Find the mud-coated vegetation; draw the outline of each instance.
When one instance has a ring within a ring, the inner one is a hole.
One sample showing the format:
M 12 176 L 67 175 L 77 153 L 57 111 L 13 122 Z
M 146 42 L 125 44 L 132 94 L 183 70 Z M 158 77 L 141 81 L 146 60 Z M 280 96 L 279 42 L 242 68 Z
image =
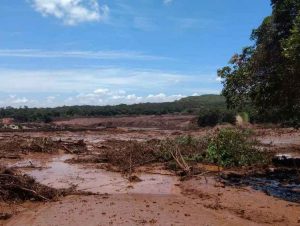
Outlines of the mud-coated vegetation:
M 104 143 L 100 148 L 100 153 L 91 158 L 79 159 L 74 159 L 69 162 L 74 162 L 106 163 L 115 167 L 119 171 L 126 173 L 134 171 L 136 167 L 159 162 L 165 163 L 166 168 L 177 171 L 183 171 L 185 174 L 192 173 L 194 165 L 198 163 L 213 164 L 224 167 L 259 166 L 267 165 L 271 163 L 271 159 L 269 154 L 263 150 L 259 150 L 259 142 L 252 138 L 251 131 L 239 129 L 226 128 L 218 130 L 201 137 L 197 137 L 189 135 L 181 136 L 174 138 L 168 138 L 160 140 L 138 141 L 119 141 L 111 140 Z
M 68 153 L 77 153 L 86 152 L 87 148 L 85 143 L 81 140 L 77 142 L 62 142 L 61 140 L 57 140 L 47 137 L 29 137 L 15 136 L 11 139 L 7 140 L 0 140 L 0 157 L 5 158 L 11 156 L 16 156 L 19 154 L 25 154 L 30 152 L 49 153 L 56 153 L 60 150 L 66 151 Z
M 17 201 L 19 202 L 29 200 L 34 201 L 32 200 L 39 201 L 46 201 L 53 200 L 61 196 L 68 194 L 72 190 L 55 189 L 38 183 L 32 178 L 26 175 L 21 174 L 16 170 L 8 168 L 0 167 L 0 201 Z

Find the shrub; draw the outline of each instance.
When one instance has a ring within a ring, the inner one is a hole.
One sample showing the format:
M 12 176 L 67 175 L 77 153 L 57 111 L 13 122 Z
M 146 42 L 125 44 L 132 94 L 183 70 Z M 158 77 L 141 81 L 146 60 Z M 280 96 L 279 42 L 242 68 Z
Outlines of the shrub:
M 208 111 L 202 111 L 199 116 L 198 121 L 198 125 L 199 127 L 214 126 L 221 123 L 228 123 L 235 124 L 236 119 L 236 115 L 234 112 L 228 111 L 210 110 L 206 110 Z
M 165 162 L 168 162 L 167 165 L 168 168 L 173 170 L 182 169 L 184 172 L 189 173 L 191 169 L 190 163 L 195 162 L 193 163 L 202 161 L 205 157 L 205 152 L 207 148 L 208 142 L 208 138 L 195 138 L 189 135 L 187 136 L 180 136 L 174 139 L 168 139 L 161 141 L 160 146 L 160 151 L 157 153 L 159 158 L 160 159 Z
M 298 117 L 291 118 L 287 120 L 285 120 L 282 124 L 282 126 L 287 127 L 293 127 L 298 129 L 299 127 L 300 129 L 300 116 Z
M 251 132 L 248 130 L 242 130 L 226 128 L 220 130 L 216 135 L 212 137 L 209 143 L 207 153 L 207 158 L 209 162 L 218 164 L 224 167 L 243 166 L 247 166 L 261 164 L 268 162 L 268 158 L 263 152 L 259 151 L 256 147 L 257 142 L 251 139 Z
M 160 143 L 160 150 L 159 154 L 163 156 L 165 156 L 164 160 L 169 160 L 173 158 L 170 154 L 171 151 L 175 149 L 180 149 L 180 152 L 187 158 L 194 158 L 197 154 L 197 156 L 203 154 L 207 148 L 208 144 L 208 138 L 204 137 L 205 138 L 196 138 L 192 136 L 189 135 L 185 136 L 179 136 L 174 139 L 170 139 L 162 140 Z

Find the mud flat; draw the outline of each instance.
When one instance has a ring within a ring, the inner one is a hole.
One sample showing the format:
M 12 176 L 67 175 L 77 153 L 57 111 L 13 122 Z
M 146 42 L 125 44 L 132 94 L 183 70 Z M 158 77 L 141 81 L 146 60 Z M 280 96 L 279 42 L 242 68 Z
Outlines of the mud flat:
M 1 153 L 0 165 L 15 168 L 22 173 L 34 178 L 36 182 L 54 189 L 75 188 L 75 192 L 52 201 L 40 202 L 29 200 L 25 202 L 6 202 L 0 201 L 0 216 L 3 216 L 0 225 L 135 225 L 300 225 L 300 205 L 298 168 L 279 167 L 258 172 L 254 169 L 252 174 L 242 169 L 233 169 L 227 170 L 211 165 L 199 164 L 200 173 L 185 178 L 177 175 L 174 171 L 167 169 L 163 162 L 150 162 L 141 166 L 136 166 L 134 171 L 124 172 L 106 162 L 100 154 L 107 150 L 121 150 L 122 146 L 132 141 L 143 142 L 150 142 L 180 135 L 202 136 L 217 129 L 177 130 L 112 128 L 99 131 L 72 132 L 68 131 L 52 132 L 26 132 L 2 133 L 0 137 Z M 298 141 L 300 134 L 298 130 L 278 129 L 274 130 L 260 128 L 256 130 L 257 135 L 274 155 L 293 153 L 289 156 L 297 156 L 299 145 Z M 4 214 L 11 214 L 6 220 Z M 270 142 L 271 138 L 277 142 Z M 18 145 L 11 141 L 17 141 Z M 51 138 L 51 140 L 41 138 Z
M 60 120 L 55 122 L 56 125 L 83 126 L 106 127 L 123 127 L 132 128 L 153 129 L 157 128 L 162 129 L 188 129 L 192 127 L 195 128 L 196 116 L 190 115 L 183 116 L 179 115 L 162 115 L 160 116 L 150 115 L 148 116 L 125 116 L 109 117 L 87 118 L 78 118 L 67 120 Z

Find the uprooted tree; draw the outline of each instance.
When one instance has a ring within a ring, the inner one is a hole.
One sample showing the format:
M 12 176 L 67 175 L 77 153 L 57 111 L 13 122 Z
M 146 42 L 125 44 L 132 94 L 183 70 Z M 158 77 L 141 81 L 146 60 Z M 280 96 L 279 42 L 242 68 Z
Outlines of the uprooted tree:
M 252 33 L 251 39 L 255 41 L 254 46 L 244 48 L 241 54 L 234 55 L 230 61 L 230 65 L 219 70 L 218 74 L 223 80 L 224 87 L 222 93 L 226 98 L 228 107 L 240 110 L 251 109 L 253 114 L 258 121 L 289 122 L 300 124 L 300 0 L 272 0 L 271 3 L 273 11 L 271 15 L 265 18 L 261 25 L 256 29 Z

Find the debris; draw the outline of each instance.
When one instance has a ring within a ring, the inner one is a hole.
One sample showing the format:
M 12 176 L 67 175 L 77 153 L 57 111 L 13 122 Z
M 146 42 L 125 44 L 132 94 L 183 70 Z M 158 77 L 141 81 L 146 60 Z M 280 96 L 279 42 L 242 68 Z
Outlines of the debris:
M 139 178 L 139 177 L 135 175 L 132 175 L 128 177 L 128 180 L 131 182 L 140 182 L 143 180 Z
M 28 200 L 45 201 L 49 201 L 57 198 L 67 194 L 71 191 L 67 189 L 55 189 L 38 183 L 32 178 L 26 175 L 20 174 L 17 170 L 10 168 L 5 168 L 1 167 L 0 170 L 0 201 L 24 201 Z
M 55 153 L 56 153 L 60 150 L 64 150 L 70 153 L 81 153 L 87 151 L 87 146 L 83 140 L 76 142 L 64 142 L 60 140 L 55 140 L 51 138 L 47 137 L 35 137 L 31 138 L 27 137 L 14 136 L 10 139 L 6 140 L 1 140 L 0 145 L 0 158 L 18 159 L 20 157 L 19 153 L 25 154 L 29 152 Z
M 135 169 L 133 168 L 140 166 L 157 161 L 158 157 L 156 153 L 158 149 L 157 146 L 159 141 L 153 140 L 145 142 L 131 141 L 118 141 L 112 140 L 107 142 L 112 148 L 102 150 L 101 154 L 103 159 L 113 165 L 118 167 L 120 171 L 130 173 Z
M 12 216 L 12 214 L 6 213 L 0 213 L 0 220 L 7 220 L 11 218 Z

